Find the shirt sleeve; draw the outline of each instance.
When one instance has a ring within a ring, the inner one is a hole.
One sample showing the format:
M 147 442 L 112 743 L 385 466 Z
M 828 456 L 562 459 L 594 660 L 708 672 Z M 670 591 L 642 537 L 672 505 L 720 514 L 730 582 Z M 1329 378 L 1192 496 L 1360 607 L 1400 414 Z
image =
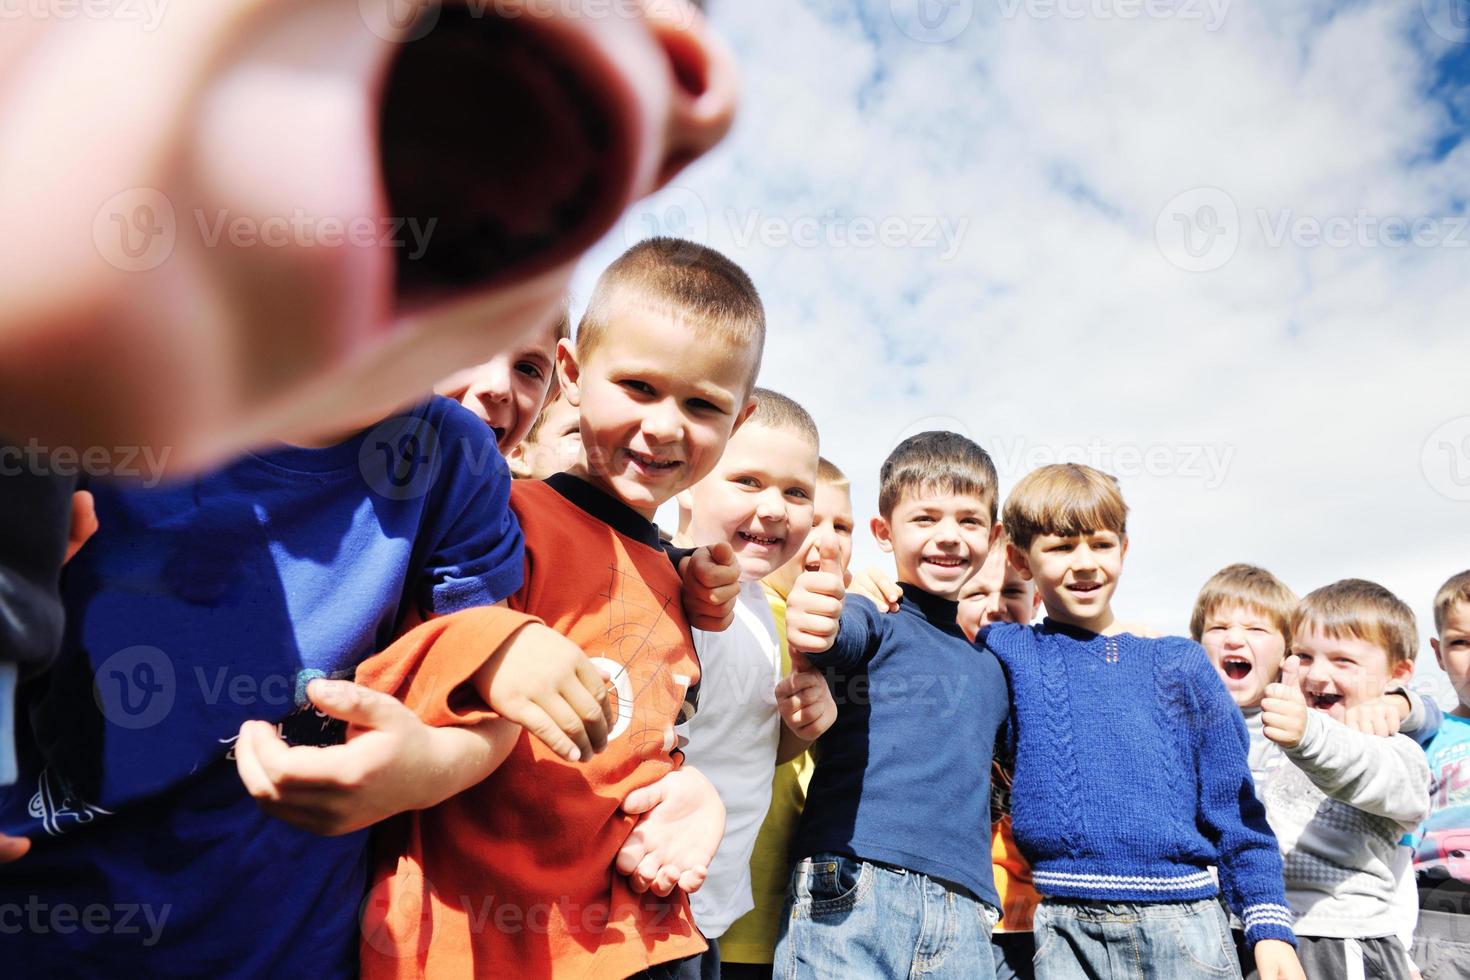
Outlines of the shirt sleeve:
M 435 618 L 410 630 L 385 650 L 364 661 L 357 669 L 356 683 L 395 696 L 432 727 L 472 725 L 497 717 L 478 695 L 471 682 L 475 674 L 502 645 L 528 624 L 541 622 L 535 617 L 501 606 L 482 606 Z
M 446 481 L 441 498 L 426 507 L 426 513 L 442 515 L 428 537 L 429 544 L 422 561 L 416 599 L 425 615 L 441 615 L 476 606 L 491 605 L 517 592 L 524 580 L 524 539 L 509 502 L 511 475 L 495 444 L 492 431 L 458 406 L 449 406 L 465 417 L 446 411 L 442 420 L 443 467 L 437 480 Z
M 853 670 L 868 660 L 876 653 L 884 628 L 883 616 L 871 602 L 862 596 L 850 595 L 845 599 L 839 623 L 839 630 L 832 647 L 822 654 L 808 654 L 807 659 L 813 666 L 822 669 L 834 668 L 840 671 Z
M 1423 751 L 1408 736 L 1396 735 L 1386 738 L 1355 731 L 1319 711 L 1309 711 L 1303 739 L 1295 746 L 1282 751 L 1324 794 L 1357 809 L 1397 822 L 1405 832 L 1411 832 L 1428 816 L 1430 773 Z
M 1202 649 L 1191 643 L 1185 672 L 1193 702 L 1191 717 L 1195 739 L 1196 776 L 1199 788 L 1198 814 L 1203 831 L 1216 844 L 1220 879 L 1226 902 L 1243 924 L 1248 945 L 1269 939 L 1296 944 L 1292 914 L 1285 895 L 1283 864 L 1278 842 L 1267 823 L 1264 808 L 1258 799 L 1248 765 L 1249 738 L 1244 721 Z
M 1410 704 L 1410 713 L 1404 720 L 1400 729 L 1401 733 L 1409 736 L 1423 748 L 1427 748 L 1429 744 L 1438 733 L 1443 723 L 1443 711 L 1437 703 L 1408 688 L 1404 688 L 1400 691 Z

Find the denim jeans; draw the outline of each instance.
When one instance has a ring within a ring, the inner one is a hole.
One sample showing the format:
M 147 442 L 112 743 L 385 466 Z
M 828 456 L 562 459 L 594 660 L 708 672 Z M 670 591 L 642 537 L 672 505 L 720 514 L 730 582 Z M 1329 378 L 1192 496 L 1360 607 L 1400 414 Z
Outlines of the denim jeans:
M 819 854 L 799 862 L 792 874 L 773 966 L 774 977 L 790 980 L 863 980 L 870 978 L 931 978 L 935 980 L 993 980 L 994 966 L 989 937 L 998 913 L 962 889 L 916 872 L 833 854 Z
M 1217 898 L 1191 902 L 1117 903 L 1046 899 L 1037 907 L 1034 923 L 1037 951 L 1034 963 L 1036 980 L 1186 980 L 1190 978 L 1240 978 L 1240 969 L 1225 912 Z

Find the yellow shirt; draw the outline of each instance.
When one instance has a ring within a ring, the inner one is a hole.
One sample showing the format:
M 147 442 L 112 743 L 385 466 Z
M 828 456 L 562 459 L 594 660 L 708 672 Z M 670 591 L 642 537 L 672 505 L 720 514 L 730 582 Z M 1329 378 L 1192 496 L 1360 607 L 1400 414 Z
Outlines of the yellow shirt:
M 790 849 L 805 802 L 806 792 L 816 764 L 808 752 L 777 768 L 773 777 L 771 807 L 758 833 L 751 859 L 752 890 L 755 908 L 734 922 L 719 939 L 721 960 L 736 963 L 769 964 L 773 962 L 775 946 L 792 868 Z M 781 648 L 782 676 L 789 674 L 791 667 L 786 637 L 785 596 L 763 582 L 770 603 Z

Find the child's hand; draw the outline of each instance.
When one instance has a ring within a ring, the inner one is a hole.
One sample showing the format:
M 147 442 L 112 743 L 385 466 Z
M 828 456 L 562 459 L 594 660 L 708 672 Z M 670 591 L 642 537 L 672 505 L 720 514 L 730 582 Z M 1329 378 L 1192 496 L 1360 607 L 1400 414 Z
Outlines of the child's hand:
M 1261 940 L 1255 944 L 1253 952 L 1259 980 L 1307 980 L 1295 950 L 1289 943 L 1279 940 Z
M 240 778 L 263 811 L 302 829 L 325 836 L 348 834 L 401 812 L 431 806 L 481 780 L 510 752 L 520 731 L 508 722 L 494 721 L 473 729 L 429 727 L 395 698 L 346 681 L 314 679 L 308 687 L 308 697 L 324 714 L 349 722 L 346 744 L 334 746 L 288 746 L 270 723 L 249 720 L 242 725 L 234 749 Z
M 64 562 L 69 562 L 76 553 L 97 530 L 99 526 L 96 515 L 94 497 L 88 490 L 74 491 L 72 497 L 70 531 Z
M 819 571 L 804 571 L 796 580 L 787 599 L 786 618 L 789 650 L 794 669 L 801 670 L 809 668 L 804 655 L 826 652 L 830 648 L 838 631 L 845 592 L 845 584 L 835 540 L 827 540 L 821 545 Z
M 605 749 L 613 710 L 607 694 L 608 678 L 588 659 L 582 649 L 556 631 L 536 622 L 522 627 L 496 651 L 474 676 L 473 685 L 487 705 L 508 721 L 522 727 L 558 755 L 571 762 L 586 760 Z
M 727 541 L 699 548 L 680 565 L 684 611 L 691 627 L 710 632 L 724 631 L 733 621 L 740 585 L 740 569 L 733 550 Z
M 626 814 L 642 815 L 617 855 L 614 867 L 629 878 L 631 888 L 639 894 L 651 889 L 658 896 L 668 896 L 676 886 L 691 894 L 702 886 L 724 833 L 725 809 L 713 785 L 703 774 L 688 766 L 671 772 L 652 784 L 629 793 L 621 807 Z
M 869 599 L 880 609 L 895 614 L 899 609 L 903 591 L 884 571 L 876 567 L 871 566 L 852 578 L 848 589 Z
M 831 727 L 837 716 L 837 705 L 823 675 L 818 670 L 795 670 L 778 682 L 775 690 L 778 711 L 785 726 L 796 738 L 808 743 L 814 741 Z
M 1399 733 L 1402 722 L 1408 713 L 1408 703 L 1406 699 L 1395 695 L 1388 695 L 1345 709 L 1344 724 L 1357 731 L 1376 736 L 1387 737 Z
M 31 844 L 29 838 L 11 836 L 0 834 L 0 864 L 5 864 L 16 860 L 23 856 L 29 851 Z
M 1261 704 L 1264 733 L 1267 738 L 1284 747 L 1293 747 L 1300 743 L 1305 731 L 1308 709 L 1299 685 L 1299 659 L 1295 656 L 1288 656 L 1283 663 L 1280 681 L 1267 686 Z

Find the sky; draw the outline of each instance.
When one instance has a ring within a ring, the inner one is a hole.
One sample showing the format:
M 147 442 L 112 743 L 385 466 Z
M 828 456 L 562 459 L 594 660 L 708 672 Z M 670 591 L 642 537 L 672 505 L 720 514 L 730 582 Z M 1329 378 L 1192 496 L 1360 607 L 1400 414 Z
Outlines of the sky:
M 1433 591 L 1470 560 L 1470 0 L 860 0 L 713 1 L 710 18 L 740 61 L 744 92 L 735 131 L 721 147 L 630 213 L 578 269 L 574 298 L 584 302 L 599 271 L 628 245 L 655 232 L 697 239 L 727 254 L 750 272 L 766 303 L 769 331 L 760 383 L 798 399 L 819 423 L 823 452 L 852 476 L 858 525 L 855 566 L 887 565 L 868 532 L 882 459 L 906 435 L 939 427 L 969 434 L 996 459 L 1003 493 L 1035 465 L 1078 460 L 1116 474 L 1130 506 L 1130 552 L 1114 605 L 1120 618 L 1183 633 L 1200 584 L 1232 561 L 1262 564 L 1302 594 L 1345 576 L 1383 583 L 1415 608 L 1422 644 L 1416 684 L 1444 699 L 1450 693 L 1428 647 Z

